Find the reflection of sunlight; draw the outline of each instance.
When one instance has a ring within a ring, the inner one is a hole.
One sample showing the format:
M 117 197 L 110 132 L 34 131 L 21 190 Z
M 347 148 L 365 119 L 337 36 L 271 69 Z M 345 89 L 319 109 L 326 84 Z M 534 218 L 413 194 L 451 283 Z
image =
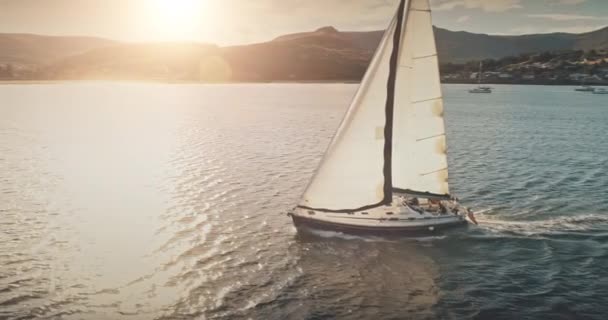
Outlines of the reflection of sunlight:
M 209 0 L 154 0 L 149 2 L 149 11 L 154 27 L 155 36 L 164 40 L 192 40 L 200 38 L 200 33 L 204 32 L 204 28 L 209 25 L 209 19 L 214 16 L 210 12 Z

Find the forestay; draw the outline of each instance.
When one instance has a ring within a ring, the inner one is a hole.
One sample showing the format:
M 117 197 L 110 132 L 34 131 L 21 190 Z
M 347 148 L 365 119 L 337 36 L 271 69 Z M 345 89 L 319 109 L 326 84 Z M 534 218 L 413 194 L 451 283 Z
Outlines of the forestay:
M 390 204 L 393 191 L 409 190 L 437 194 L 448 194 L 443 111 L 435 45 L 428 0 L 402 0 L 396 14 L 385 33 L 346 115 L 307 189 L 299 206 L 310 209 L 339 212 L 355 211 Z

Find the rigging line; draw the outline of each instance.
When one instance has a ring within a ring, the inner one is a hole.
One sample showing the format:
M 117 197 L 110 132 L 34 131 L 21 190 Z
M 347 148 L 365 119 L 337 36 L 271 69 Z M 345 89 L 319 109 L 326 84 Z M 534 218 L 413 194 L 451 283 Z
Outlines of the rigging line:
M 444 133 L 440 133 L 442 134 L 439 134 L 423 138 L 418 139 L 416 140 L 417 142 L 426 140 L 442 136 L 443 136 L 447 135 Z
M 428 192 L 412 190 L 410 189 L 404 189 L 395 187 L 393 191 L 399 194 L 405 194 L 423 197 L 428 197 L 445 199 L 449 199 L 451 196 L 448 194 L 440 194 Z
M 411 196 L 426 198 L 433 199 L 442 199 L 447 200 L 451 198 L 452 197 L 448 194 L 442 194 L 427 192 L 418 191 L 407 189 L 405 189 L 395 188 L 395 192 L 399 194 L 403 194 Z
M 426 56 L 413 57 L 412 59 L 414 60 L 428 58 L 432 57 L 436 57 L 438 55 L 436 52 L 435 54 L 425 55 Z
M 421 9 L 411 8 L 410 11 L 426 12 L 429 12 L 430 14 L 431 10 L 429 9 Z
M 410 102 L 413 104 L 414 104 L 430 101 L 442 99 L 444 97 L 440 96 L 438 97 L 432 98 L 421 100 L 415 101 Z
M 446 168 L 441 169 L 426 173 L 422 174 L 420 174 L 420 176 L 424 176 L 439 172 L 443 171 L 448 170 L 447 166 Z

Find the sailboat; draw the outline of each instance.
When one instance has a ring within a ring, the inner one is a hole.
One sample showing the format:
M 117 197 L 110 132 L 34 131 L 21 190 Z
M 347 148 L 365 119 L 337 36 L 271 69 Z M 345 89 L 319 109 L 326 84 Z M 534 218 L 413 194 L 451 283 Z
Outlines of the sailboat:
M 487 86 L 481 86 L 481 80 L 483 75 L 482 71 L 483 65 L 481 61 L 479 65 L 478 80 L 478 87 L 470 90 L 469 89 L 469 93 L 492 93 L 492 88 Z
M 596 88 L 593 90 L 593 94 L 608 94 L 608 90 L 604 88 Z
M 384 35 L 353 100 L 322 160 L 306 189 L 298 205 L 289 212 L 297 229 L 317 229 L 355 233 L 426 233 L 466 223 L 466 215 L 472 213 L 449 194 L 446 137 L 443 116 L 443 101 L 440 83 L 437 52 L 434 37 L 429 0 L 401 0 L 396 13 Z
M 584 77 L 582 81 L 580 87 L 574 89 L 575 91 L 582 92 L 590 92 L 594 93 L 595 89 L 594 87 L 590 86 L 585 84 L 585 80 Z

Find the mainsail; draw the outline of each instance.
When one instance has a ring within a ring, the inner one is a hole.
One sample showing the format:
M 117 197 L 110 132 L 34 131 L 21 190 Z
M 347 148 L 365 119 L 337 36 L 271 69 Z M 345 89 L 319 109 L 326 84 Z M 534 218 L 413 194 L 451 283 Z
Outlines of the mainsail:
M 363 210 L 392 203 L 393 191 L 434 196 L 448 196 L 446 148 L 443 118 L 443 109 L 435 44 L 428 0 L 401 0 L 396 14 L 385 33 L 356 94 L 338 130 L 305 193 L 299 207 L 323 211 L 344 212 Z
M 412 0 L 410 7 L 400 54 L 397 83 L 395 94 L 395 110 L 393 136 L 393 187 L 400 191 L 408 190 L 414 193 L 426 193 L 430 196 L 443 196 L 448 197 L 449 189 L 447 181 L 448 167 L 446 152 L 446 141 L 443 114 L 443 104 L 438 65 L 438 60 L 432 23 L 429 0 Z

